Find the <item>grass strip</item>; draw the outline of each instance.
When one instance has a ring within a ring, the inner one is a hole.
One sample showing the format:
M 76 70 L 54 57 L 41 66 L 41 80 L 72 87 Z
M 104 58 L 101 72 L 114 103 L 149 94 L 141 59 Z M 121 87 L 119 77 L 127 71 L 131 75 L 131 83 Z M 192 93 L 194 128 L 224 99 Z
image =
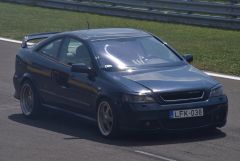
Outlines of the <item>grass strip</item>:
M 128 27 L 140 29 L 154 33 L 174 47 L 181 53 L 191 53 L 194 57 L 193 65 L 201 69 L 240 76 L 240 31 L 236 31 L 217 29 L 193 26 L 150 21 L 138 20 L 93 14 L 52 9 L 13 4 L 0 2 L 0 36 L 21 40 L 25 34 L 44 32 L 74 30 L 83 29 L 87 28 L 86 20 L 88 19 L 91 28 Z

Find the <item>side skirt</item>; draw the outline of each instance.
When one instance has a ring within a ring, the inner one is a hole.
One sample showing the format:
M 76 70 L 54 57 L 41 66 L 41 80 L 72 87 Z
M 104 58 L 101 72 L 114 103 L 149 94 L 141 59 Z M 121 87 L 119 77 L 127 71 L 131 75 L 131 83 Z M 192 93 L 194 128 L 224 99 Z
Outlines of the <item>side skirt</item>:
M 96 122 L 96 119 L 88 116 L 77 113 L 63 109 L 55 106 L 45 104 L 41 104 L 44 106 L 48 108 L 60 111 L 73 115 L 78 117 L 81 118 L 88 120 L 92 122 Z

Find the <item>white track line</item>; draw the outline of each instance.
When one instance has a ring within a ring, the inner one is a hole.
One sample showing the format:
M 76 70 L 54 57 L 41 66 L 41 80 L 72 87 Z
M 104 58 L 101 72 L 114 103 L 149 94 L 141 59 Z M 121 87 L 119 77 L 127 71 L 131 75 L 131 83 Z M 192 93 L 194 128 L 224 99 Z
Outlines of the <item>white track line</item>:
M 228 75 L 217 73 L 205 71 L 205 73 L 211 76 L 223 78 L 235 80 L 240 80 L 240 77 L 236 76 Z M 0 40 L 3 41 L 15 43 L 21 44 L 22 42 L 18 40 L 11 39 L 0 37 Z
M 133 151 L 136 153 L 138 153 L 148 156 L 163 160 L 170 161 L 177 161 L 173 159 L 172 159 L 162 156 L 150 153 L 138 150 Z
M 211 76 L 223 78 L 235 80 L 240 80 L 240 77 L 236 76 L 228 75 L 217 73 L 205 71 L 205 73 Z
M 21 44 L 22 42 L 22 41 L 10 39 L 6 38 L 0 37 L 0 40 L 3 41 L 15 43 Z

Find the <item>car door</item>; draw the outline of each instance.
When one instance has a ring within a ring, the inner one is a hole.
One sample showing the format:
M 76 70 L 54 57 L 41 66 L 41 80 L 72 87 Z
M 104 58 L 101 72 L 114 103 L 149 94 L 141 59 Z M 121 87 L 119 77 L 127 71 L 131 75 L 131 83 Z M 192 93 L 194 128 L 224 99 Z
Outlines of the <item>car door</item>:
M 32 64 L 28 66 L 28 69 L 31 73 L 32 74 L 39 91 L 43 104 L 46 104 L 53 105 L 57 102 L 58 98 L 56 95 L 56 83 L 52 80 L 53 76 L 52 73 L 53 69 L 57 68 L 57 57 L 63 38 L 57 38 L 47 43 L 38 49 L 34 51 L 35 52 L 31 55 L 34 56 L 34 62 L 32 62 Z
M 84 64 L 88 66 L 92 67 L 92 62 L 90 54 L 88 49 L 85 44 L 81 41 L 77 39 L 73 38 L 66 38 L 62 46 L 61 51 L 58 57 L 60 67 L 61 66 L 59 71 L 55 72 L 59 74 L 59 79 L 57 89 L 57 94 L 61 96 L 61 100 L 59 100 L 60 105 L 59 106 L 66 109 L 74 112 L 83 113 L 88 115 L 93 109 L 92 104 L 93 101 L 96 97 L 96 90 L 94 87 L 94 78 L 90 76 L 86 73 L 75 73 L 71 72 L 71 64 L 80 63 Z

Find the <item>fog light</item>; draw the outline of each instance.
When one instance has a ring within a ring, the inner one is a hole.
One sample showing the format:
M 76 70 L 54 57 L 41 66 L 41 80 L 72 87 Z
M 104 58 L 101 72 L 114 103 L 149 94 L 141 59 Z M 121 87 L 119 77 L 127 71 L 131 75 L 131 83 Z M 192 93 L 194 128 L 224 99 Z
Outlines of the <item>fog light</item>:
M 215 119 L 217 122 L 220 118 L 221 117 L 217 114 L 215 117 Z
M 150 126 L 151 125 L 150 121 L 146 121 L 145 124 L 145 126 Z

